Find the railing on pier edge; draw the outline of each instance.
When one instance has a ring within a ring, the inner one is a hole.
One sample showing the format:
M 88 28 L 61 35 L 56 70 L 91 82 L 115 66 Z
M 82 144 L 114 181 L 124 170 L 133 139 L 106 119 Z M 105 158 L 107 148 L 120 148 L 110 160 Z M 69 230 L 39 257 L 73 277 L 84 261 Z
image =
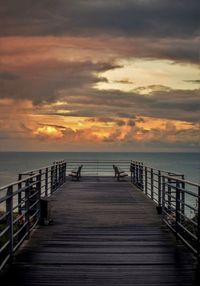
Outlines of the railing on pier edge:
M 130 171 L 130 160 L 82 160 L 75 160 L 73 161 L 69 161 L 68 160 L 66 169 L 68 175 L 69 172 L 70 174 L 73 169 L 77 169 L 80 165 L 84 165 L 81 171 L 82 176 L 113 176 L 113 165 L 117 165 L 119 169 L 123 169 L 126 173 Z
M 131 182 L 135 185 L 149 197 L 156 204 L 158 212 L 161 216 L 163 224 L 167 225 L 174 234 L 196 255 L 198 264 L 200 266 L 200 185 L 189 181 L 185 180 L 183 174 L 173 173 L 143 165 L 143 162 L 131 161 L 130 169 L 131 175 Z
M 185 180 L 184 175 L 170 172 L 146 166 L 141 162 L 122 160 L 103 161 L 70 161 L 66 163 L 65 161 L 55 162 L 53 165 L 39 169 L 33 170 L 19 174 L 18 181 L 0 188 L 0 210 L 4 209 L 0 215 L 0 270 L 4 267 L 7 262 L 12 259 L 13 255 L 22 243 L 29 235 L 34 228 L 40 221 L 40 201 L 42 197 L 48 197 L 65 182 L 66 174 L 70 173 L 72 169 L 76 168 L 80 165 L 83 165 L 82 176 L 113 176 L 113 164 L 119 168 L 130 174 L 131 182 L 135 185 L 142 191 L 156 204 L 158 212 L 161 214 L 162 222 L 170 228 L 180 240 L 184 242 L 197 257 L 199 264 L 200 260 L 200 185 Z
M 17 181 L 0 188 L 0 261 L 0 271 L 4 267 L 7 262 L 12 260 L 13 255 L 26 238 L 27 239 L 34 228 L 40 222 L 40 212 L 41 206 L 40 202 L 42 197 L 49 197 L 55 191 L 65 182 L 66 172 L 66 161 L 60 161 L 58 162 L 54 162 L 54 164 L 43 168 L 29 171 L 28 172 L 20 173 Z

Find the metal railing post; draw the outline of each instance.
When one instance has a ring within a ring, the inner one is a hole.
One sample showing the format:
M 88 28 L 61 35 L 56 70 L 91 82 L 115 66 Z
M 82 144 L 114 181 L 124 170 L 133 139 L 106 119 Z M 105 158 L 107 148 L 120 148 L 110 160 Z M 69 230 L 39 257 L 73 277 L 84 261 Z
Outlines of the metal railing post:
M 176 238 L 178 238 L 178 234 L 180 233 L 180 225 L 179 227 L 180 221 L 180 184 L 177 180 L 176 182 L 176 211 L 175 209 L 176 215 L 176 224 L 175 228 L 177 229 L 175 229 L 176 233 Z
M 133 183 L 133 179 L 132 166 L 132 162 L 130 162 L 130 171 L 131 179 L 131 183 Z
M 36 186 L 37 196 L 36 194 L 38 202 L 37 204 L 37 208 L 38 212 L 37 215 L 37 219 L 40 220 L 41 216 L 41 206 L 40 202 L 41 196 L 41 184 L 42 186 L 41 181 L 42 177 L 41 172 L 40 174 L 36 176 Z
M 62 162 L 59 162 L 58 168 L 59 172 L 59 186 L 61 186 L 62 182 Z
M 171 189 L 170 182 L 171 184 L 171 179 L 168 178 L 168 210 L 171 211 Z
M 138 163 L 136 161 L 136 167 L 135 172 L 136 170 L 135 177 L 135 184 L 138 185 Z
M 54 166 L 54 192 L 56 190 L 57 186 L 57 165 L 55 161 Z
M 8 213 L 7 218 L 7 225 L 9 228 L 8 232 L 9 242 L 9 248 L 8 248 L 10 259 L 12 259 L 13 253 L 13 186 L 9 186 L 7 190 L 7 194 L 8 198 L 6 200 L 6 212 Z
M 26 230 L 26 234 L 27 234 L 26 238 L 29 238 L 30 221 L 30 202 L 29 198 L 30 194 L 30 179 L 27 179 L 25 185 L 25 216 Z
M 161 215 L 162 213 L 161 218 L 162 222 L 164 225 L 165 211 L 165 199 L 166 191 L 165 193 L 166 187 L 166 179 L 163 175 L 162 178 L 162 184 L 161 182 L 162 186 L 162 210 Z
M 147 196 L 148 188 L 148 177 L 147 168 L 145 165 L 145 193 Z
M 133 166 L 133 183 L 135 184 L 136 170 L 136 165 L 134 161 Z
M 54 190 L 54 166 L 51 166 L 51 186 L 50 193 L 52 194 Z
M 153 178 L 154 180 L 153 175 L 153 168 L 151 168 L 151 200 L 155 199 L 154 198 L 154 189 Z
M 181 191 L 181 212 L 183 215 L 181 218 L 181 222 L 185 221 L 184 220 L 185 210 L 185 192 L 186 191 Z M 185 183 L 183 182 L 181 184 L 181 188 L 184 190 L 185 190 Z M 185 176 L 183 174 L 181 177 L 183 181 L 184 179 Z
M 162 203 L 162 197 L 161 182 L 161 172 L 159 169 L 158 174 L 158 206 L 160 207 Z
M 22 195 L 20 191 L 18 194 L 18 213 L 21 214 L 22 213 L 22 209 L 21 204 L 22 200 L 20 199 L 22 199 Z M 22 182 L 18 183 L 18 189 L 21 189 L 22 187 L 22 183 L 20 183 Z M 22 177 L 22 176 L 20 173 L 18 176 L 18 180 L 21 181 Z
M 140 186 L 140 165 L 137 161 L 137 186 Z
M 143 191 L 144 191 L 144 187 L 143 178 L 143 164 L 141 161 L 140 166 L 140 186 L 142 190 Z
M 45 196 L 48 196 L 48 168 L 46 168 L 45 171 Z
M 64 166 L 64 181 L 66 181 L 66 173 L 67 167 L 67 163 L 65 161 Z

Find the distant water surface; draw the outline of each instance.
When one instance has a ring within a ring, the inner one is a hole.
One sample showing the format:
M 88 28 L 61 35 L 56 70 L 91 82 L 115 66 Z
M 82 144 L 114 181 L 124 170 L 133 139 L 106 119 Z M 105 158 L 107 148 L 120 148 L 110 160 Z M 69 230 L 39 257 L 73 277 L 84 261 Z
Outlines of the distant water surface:
M 111 153 L 109 152 L 80 152 L 82 153 L 74 152 L 28 152 L 0 152 L 0 186 L 4 185 L 16 180 L 18 176 L 18 173 L 28 170 L 39 168 L 48 165 L 52 164 L 53 161 L 65 159 L 66 161 L 71 160 L 100 160 L 134 160 L 141 161 L 148 165 L 156 168 L 185 174 L 186 178 L 187 179 L 195 182 L 200 183 L 200 153 L 148 153 L 140 152 L 136 153 L 116 152 Z

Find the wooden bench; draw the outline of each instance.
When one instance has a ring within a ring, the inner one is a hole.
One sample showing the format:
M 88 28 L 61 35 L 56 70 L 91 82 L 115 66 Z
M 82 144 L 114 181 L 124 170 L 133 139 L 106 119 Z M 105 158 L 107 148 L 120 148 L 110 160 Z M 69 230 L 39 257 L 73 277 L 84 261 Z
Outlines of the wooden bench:
M 115 173 L 115 177 L 117 177 L 117 180 L 120 181 L 120 178 L 126 177 L 129 175 L 123 170 L 122 170 L 115 165 L 113 165 L 113 168 Z
M 72 181 L 73 179 L 73 178 L 77 180 L 78 182 L 81 176 L 81 170 L 83 166 L 84 165 L 80 165 L 77 169 L 70 171 L 72 172 L 68 175 L 72 177 Z

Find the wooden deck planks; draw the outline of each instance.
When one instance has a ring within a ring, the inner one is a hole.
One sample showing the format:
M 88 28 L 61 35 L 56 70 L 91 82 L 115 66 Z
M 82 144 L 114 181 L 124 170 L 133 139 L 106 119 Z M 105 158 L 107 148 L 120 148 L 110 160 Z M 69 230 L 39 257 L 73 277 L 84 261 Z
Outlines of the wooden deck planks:
M 16 285 L 16 281 L 20 286 L 62 286 L 66 285 L 75 286 L 90 285 L 94 286 L 131 285 L 195 285 L 195 264 L 192 256 L 183 245 L 177 243 L 172 234 L 165 228 L 161 226 L 160 217 L 157 215 L 154 204 L 129 182 L 118 182 L 113 178 L 82 178 L 80 182 L 73 182 L 69 181 L 53 196 L 52 209 L 54 224 L 38 228 L 16 257 L 12 265 L 5 274 L 1 277 L 2 285 Z

